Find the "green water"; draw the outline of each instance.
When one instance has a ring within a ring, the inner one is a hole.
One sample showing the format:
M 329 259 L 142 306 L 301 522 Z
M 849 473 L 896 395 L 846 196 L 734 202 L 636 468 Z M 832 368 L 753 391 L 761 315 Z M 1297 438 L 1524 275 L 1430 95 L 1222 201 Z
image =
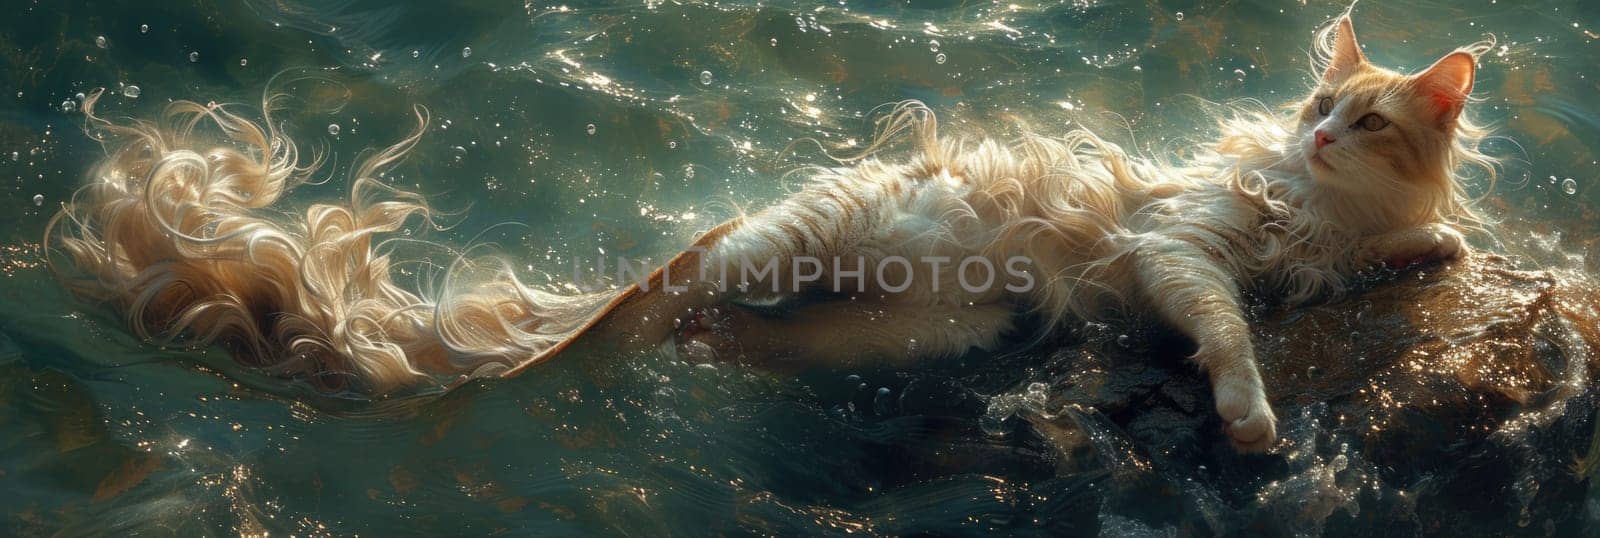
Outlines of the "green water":
M 108 87 L 101 114 L 148 117 L 173 99 L 230 102 L 249 112 L 275 75 L 295 101 L 279 116 L 302 141 L 329 154 L 324 183 L 296 190 L 290 206 L 337 196 L 356 153 L 400 138 L 419 104 L 432 114 L 427 136 L 391 178 L 429 195 L 454 227 L 424 237 L 450 245 L 484 244 L 559 282 L 573 258 L 605 253 L 659 259 L 723 218 L 776 200 L 790 185 L 783 174 L 867 139 L 877 106 L 913 97 L 934 108 L 946 130 L 1003 134 L 1020 119 L 1043 133 L 1083 124 L 1148 155 L 1169 153 L 1207 135 L 1195 99 L 1287 101 L 1306 89 L 1309 32 L 1345 6 L 1327 2 L 853 2 L 586 3 L 298 1 L 119 3 L 9 1 L 0 24 L 0 378 L 0 535 L 223 534 L 731 534 L 1180 532 L 1162 521 L 1204 521 L 1205 513 L 1153 519 L 1106 502 L 1103 475 L 1063 473 L 1038 439 L 985 432 L 988 402 L 1044 375 L 1018 356 L 968 358 L 911 370 L 778 375 L 729 366 L 697 367 L 657 358 L 578 353 L 517 379 L 472 385 L 443 396 L 379 402 L 332 401 L 230 367 L 219 352 L 163 350 L 133 338 L 104 310 L 70 300 L 39 263 L 39 239 L 53 209 L 82 183 L 98 148 L 80 132 L 79 94 Z M 1600 4 L 1578 0 L 1537 2 L 1362 2 L 1354 20 L 1372 61 L 1405 69 L 1421 68 L 1453 47 L 1494 35 L 1500 45 L 1482 61 L 1474 114 L 1498 126 L 1490 152 L 1508 159 L 1484 205 L 1505 221 L 1505 247 L 1598 274 L 1600 152 Z M 1173 494 L 1201 507 L 1249 501 L 1219 478 Z

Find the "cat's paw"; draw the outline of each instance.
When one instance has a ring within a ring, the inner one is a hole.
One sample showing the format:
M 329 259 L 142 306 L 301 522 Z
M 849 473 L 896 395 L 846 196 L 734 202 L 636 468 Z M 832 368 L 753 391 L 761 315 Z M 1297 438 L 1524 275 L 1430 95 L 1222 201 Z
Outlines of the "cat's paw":
M 1259 380 L 1251 379 L 1223 379 L 1214 382 L 1214 395 L 1217 411 L 1224 424 L 1224 430 L 1239 453 L 1256 453 L 1268 451 L 1277 442 L 1276 419 Z
M 1398 233 L 1372 241 L 1363 250 L 1361 257 L 1369 263 L 1397 270 L 1437 262 L 1454 262 L 1467 258 L 1470 250 L 1463 236 L 1452 229 L 1440 226 L 1431 226 Z

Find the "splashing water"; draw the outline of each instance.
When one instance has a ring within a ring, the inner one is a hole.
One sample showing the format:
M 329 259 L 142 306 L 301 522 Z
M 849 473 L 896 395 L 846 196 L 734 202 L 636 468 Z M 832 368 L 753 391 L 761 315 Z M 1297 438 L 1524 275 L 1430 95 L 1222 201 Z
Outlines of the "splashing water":
M 1599 176 L 1594 62 L 1586 3 L 1360 4 L 1354 12 L 1374 61 L 1414 67 L 1491 32 L 1498 48 L 1481 60 L 1475 115 L 1500 129 L 1490 152 L 1507 158 L 1495 191 L 1477 177 L 1467 185 L 1501 224 L 1498 238 L 1523 266 L 1480 266 L 1467 285 L 1442 284 L 1436 268 L 1403 275 L 1407 285 L 1441 294 L 1261 314 L 1260 348 L 1284 434 L 1278 455 L 1237 457 L 1227 445 L 1203 376 L 1183 359 L 1192 351 L 1151 328 L 1070 326 L 1063 342 L 904 366 L 775 373 L 738 364 L 689 365 L 661 356 L 619 356 L 600 345 L 574 350 L 528 376 L 370 402 L 327 394 L 231 364 L 220 350 L 174 350 L 135 338 L 100 306 L 71 300 L 42 263 L 41 233 L 53 210 L 86 183 L 100 142 L 78 129 L 88 91 L 110 84 L 96 111 L 109 118 L 151 118 L 172 99 L 214 101 L 245 115 L 272 79 L 288 97 L 273 120 L 327 164 L 280 209 L 297 211 L 348 194 L 348 164 L 365 148 L 392 143 L 410 126 L 414 104 L 426 107 L 433 121 L 414 153 L 380 180 L 427 194 L 441 222 L 415 223 L 384 244 L 398 280 L 417 290 L 437 287 L 440 263 L 495 253 L 529 284 L 564 290 L 574 266 L 600 252 L 663 260 L 712 224 L 778 200 L 795 184 L 789 172 L 870 140 L 876 107 L 911 97 L 929 104 L 945 130 L 1011 136 L 1015 118 L 1048 135 L 1086 126 L 1143 155 L 1178 156 L 1213 124 L 1195 100 L 1287 102 L 1306 88 L 1306 35 L 1345 7 L 1324 4 L 1169 6 L 1132 2 L 1016 2 L 920 6 L 861 2 L 735 2 L 484 5 L 243 2 L 170 10 L 156 4 L 52 2 L 7 14 L 4 35 L 28 36 L 50 27 L 50 39 L 17 40 L 13 57 L 52 60 L 0 64 L 14 87 L 0 104 L 0 175 L 12 200 L 0 247 L 0 432 L 11 443 L 0 452 L 6 532 L 19 535 L 678 534 L 1193 534 L 1361 535 L 1385 533 L 1576 534 L 1595 527 L 1587 486 L 1573 480 L 1574 452 L 1593 468 L 1593 396 L 1567 360 L 1582 355 L 1557 307 L 1583 308 L 1581 297 L 1542 294 L 1600 271 L 1598 192 L 1578 184 Z M 1458 322 L 1461 330 L 1439 338 L 1401 330 L 1410 319 Z M 1401 344 L 1435 346 L 1410 354 L 1383 351 Z M 1505 306 L 1478 320 L 1476 304 Z M 1437 299 L 1459 307 L 1414 308 Z

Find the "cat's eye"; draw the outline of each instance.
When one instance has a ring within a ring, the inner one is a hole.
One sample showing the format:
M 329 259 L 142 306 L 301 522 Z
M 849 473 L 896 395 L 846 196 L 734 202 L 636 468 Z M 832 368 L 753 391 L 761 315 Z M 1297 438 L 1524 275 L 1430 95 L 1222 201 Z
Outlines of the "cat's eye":
M 1390 123 L 1386 118 L 1376 113 L 1369 113 L 1359 119 L 1357 123 L 1360 127 L 1368 131 L 1378 131 L 1388 126 Z
M 1325 116 L 1329 115 L 1333 107 L 1333 99 L 1330 97 L 1322 97 L 1318 102 L 1318 110 L 1319 114 Z

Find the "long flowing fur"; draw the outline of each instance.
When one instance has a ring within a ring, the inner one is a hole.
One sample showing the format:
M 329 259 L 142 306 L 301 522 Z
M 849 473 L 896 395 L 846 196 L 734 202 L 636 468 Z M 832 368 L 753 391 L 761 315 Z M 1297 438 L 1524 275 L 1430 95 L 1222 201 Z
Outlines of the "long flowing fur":
M 377 173 L 401 158 L 423 134 L 428 118 L 419 108 L 416 129 L 396 144 L 371 155 L 352 169 L 348 199 L 342 204 L 315 204 L 298 217 L 286 219 L 270 210 L 292 187 L 307 181 L 319 161 L 302 167 L 298 146 L 273 123 L 274 96 L 264 97 L 259 124 L 219 106 L 180 101 L 169 106 L 159 122 L 113 123 L 95 114 L 98 92 L 83 103 L 90 135 L 106 145 L 106 157 L 93 168 L 91 182 L 75 194 L 48 226 L 45 245 L 66 254 L 71 268 L 57 274 L 75 294 L 114 305 L 141 337 L 194 346 L 222 345 L 243 363 L 306 380 L 324 388 L 374 392 L 451 381 L 465 375 L 487 375 L 518 366 L 564 340 L 605 303 L 606 295 L 563 296 L 526 287 L 506 269 L 478 282 L 455 279 L 433 298 L 397 286 L 391 276 L 392 261 L 374 239 L 400 229 L 410 219 L 427 219 L 431 213 L 423 197 L 385 185 Z

